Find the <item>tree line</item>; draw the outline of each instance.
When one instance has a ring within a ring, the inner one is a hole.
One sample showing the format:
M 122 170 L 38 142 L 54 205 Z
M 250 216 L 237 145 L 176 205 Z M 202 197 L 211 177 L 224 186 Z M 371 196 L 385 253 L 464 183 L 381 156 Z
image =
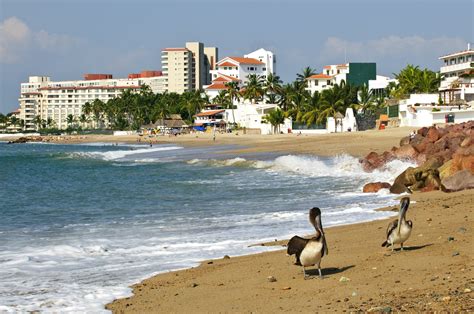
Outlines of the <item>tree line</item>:
M 365 113 L 374 113 L 379 109 L 385 106 L 386 99 L 391 98 L 403 99 L 413 93 L 432 93 L 438 91 L 440 78 L 438 73 L 412 65 L 408 65 L 397 74 L 395 74 L 398 84 L 391 83 L 382 94 L 374 95 L 366 85 L 356 87 L 343 81 L 321 92 L 310 93 L 307 89 L 307 79 L 316 73 L 314 69 L 307 67 L 297 74 L 295 81 L 284 85 L 279 76 L 270 73 L 266 78 L 256 75 L 249 75 L 248 80 L 241 86 L 236 82 L 226 83 L 227 89 L 222 91 L 211 101 L 207 95 L 201 90 L 188 92 L 181 94 L 167 92 L 159 94 L 153 93 L 149 87 L 144 85 L 138 91 L 124 90 L 121 95 L 106 102 L 97 99 L 92 102 L 88 102 L 83 106 L 81 116 L 77 117 L 70 115 L 66 119 L 69 129 L 79 128 L 91 128 L 121 130 L 137 130 L 143 125 L 155 122 L 159 119 L 165 119 L 172 114 L 179 114 L 187 123 L 192 124 L 195 115 L 201 111 L 206 104 L 213 103 L 221 105 L 224 109 L 232 109 L 232 119 L 231 123 L 235 125 L 234 105 L 237 100 L 247 100 L 253 104 L 264 102 L 278 105 L 279 108 L 267 115 L 264 120 L 275 126 L 283 123 L 285 118 L 290 118 L 294 121 L 308 125 L 324 123 L 328 117 L 335 117 L 339 113 L 344 114 L 347 108 L 353 108 L 356 112 Z M 5 116 L 0 114 L 0 126 L 15 125 L 23 127 L 25 123 L 14 116 L 9 115 Z M 55 128 L 54 121 L 49 117 L 46 121 L 38 116 L 33 120 L 38 129 Z

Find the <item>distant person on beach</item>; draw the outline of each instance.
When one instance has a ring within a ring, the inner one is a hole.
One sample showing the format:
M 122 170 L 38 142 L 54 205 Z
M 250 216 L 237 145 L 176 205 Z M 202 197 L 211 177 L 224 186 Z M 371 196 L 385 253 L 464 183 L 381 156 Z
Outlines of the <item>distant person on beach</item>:
M 414 130 L 410 133 L 409 137 L 410 135 L 410 139 L 413 139 L 415 137 L 416 133 L 416 131 Z

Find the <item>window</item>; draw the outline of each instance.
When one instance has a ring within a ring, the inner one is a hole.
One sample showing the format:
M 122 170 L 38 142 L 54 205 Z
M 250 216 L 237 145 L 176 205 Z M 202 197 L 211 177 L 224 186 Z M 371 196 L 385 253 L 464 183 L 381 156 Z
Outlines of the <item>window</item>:
M 330 85 L 331 84 L 330 80 L 327 80 L 327 85 Z
M 266 71 L 266 68 L 264 67 L 261 69 L 264 71 Z
M 319 82 L 318 80 L 315 80 L 314 83 L 315 86 L 318 86 Z
M 328 76 L 330 72 L 330 71 L 328 69 L 326 72 Z

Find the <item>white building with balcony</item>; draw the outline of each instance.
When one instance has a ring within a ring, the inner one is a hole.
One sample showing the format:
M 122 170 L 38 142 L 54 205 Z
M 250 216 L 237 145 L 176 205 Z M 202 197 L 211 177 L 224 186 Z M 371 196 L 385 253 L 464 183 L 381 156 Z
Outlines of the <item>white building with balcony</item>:
M 92 102 L 96 99 L 106 102 L 111 99 L 119 97 L 123 90 L 127 89 L 138 90 L 144 85 L 148 85 L 154 93 L 161 93 L 164 89 L 164 78 L 159 71 L 145 71 L 140 74 L 129 74 L 131 78 L 113 79 L 111 74 L 94 74 L 85 76 L 85 80 L 67 81 L 51 81 L 49 76 L 30 76 L 28 83 L 21 83 L 19 103 L 20 109 L 20 114 L 19 118 L 25 121 L 25 130 L 36 130 L 37 126 L 34 121 L 37 116 L 41 119 L 47 121 L 49 117 L 56 128 L 63 129 L 67 128 L 67 116 L 72 115 L 77 120 L 83 112 L 82 108 L 86 102 Z
M 440 69 L 441 79 L 439 90 L 441 98 L 444 104 L 448 104 L 459 101 L 463 102 L 464 101 L 468 103 L 474 101 L 474 49 L 471 49 L 470 44 L 468 44 L 467 50 L 462 51 L 446 55 L 439 58 L 443 63 Z
M 253 74 L 259 76 L 265 79 L 270 73 L 275 74 L 276 68 L 276 61 L 274 53 L 262 48 L 241 57 L 226 57 L 217 62 L 215 69 L 210 71 L 212 81 L 210 85 L 204 86 L 204 90 L 211 100 L 219 94 L 222 90 L 226 90 L 227 88 L 225 84 L 233 81 L 238 82 L 241 88 L 248 80 L 248 76 Z
M 460 123 L 474 120 L 474 108 L 470 108 L 466 106 L 456 105 L 439 105 L 438 102 L 439 94 L 411 94 L 410 98 L 399 101 L 399 114 L 400 126 L 420 127 L 431 126 L 435 124 L 454 123 Z

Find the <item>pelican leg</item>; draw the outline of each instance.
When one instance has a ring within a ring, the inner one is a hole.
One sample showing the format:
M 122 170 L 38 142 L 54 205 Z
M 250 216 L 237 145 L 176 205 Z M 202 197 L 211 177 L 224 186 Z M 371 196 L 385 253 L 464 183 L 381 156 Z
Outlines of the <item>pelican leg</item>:
M 394 252 L 394 245 L 392 242 L 391 247 L 392 252 Z
M 401 243 L 401 251 L 405 250 L 403 248 L 403 243 Z
M 304 265 L 303 268 L 304 278 L 305 280 L 309 278 L 307 274 L 306 273 Z
M 322 272 L 321 268 L 318 268 L 319 274 L 320 279 L 323 279 Z

